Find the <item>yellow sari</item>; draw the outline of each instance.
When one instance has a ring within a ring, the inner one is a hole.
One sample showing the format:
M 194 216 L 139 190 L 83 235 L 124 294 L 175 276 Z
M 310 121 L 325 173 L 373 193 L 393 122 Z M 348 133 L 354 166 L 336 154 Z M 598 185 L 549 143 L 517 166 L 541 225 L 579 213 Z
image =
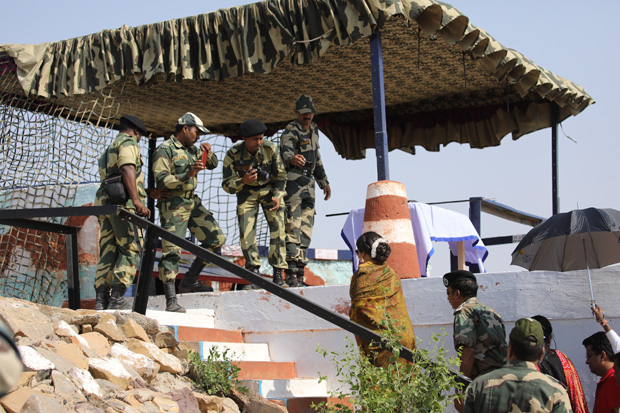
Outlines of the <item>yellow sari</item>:
M 381 326 L 381 322 L 387 313 L 401 332 L 401 345 L 413 350 L 416 346 L 414 331 L 408 313 L 400 279 L 397 273 L 386 264 L 379 265 L 370 261 L 361 263 L 351 280 L 350 288 L 351 306 L 349 315 L 351 320 L 381 335 L 384 334 L 385 327 Z M 375 356 L 374 364 L 383 367 L 388 365 L 391 353 L 356 336 L 356 340 L 362 351 L 369 356 Z

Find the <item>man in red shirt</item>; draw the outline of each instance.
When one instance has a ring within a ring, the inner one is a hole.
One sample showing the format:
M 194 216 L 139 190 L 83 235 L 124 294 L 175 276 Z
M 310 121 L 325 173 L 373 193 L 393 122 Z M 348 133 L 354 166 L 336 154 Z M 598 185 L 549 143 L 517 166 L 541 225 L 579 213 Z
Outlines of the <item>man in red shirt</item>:
M 593 413 L 607 413 L 611 412 L 618 413 L 620 408 L 620 391 L 618 391 L 618 384 L 614 372 L 614 359 L 612 347 L 607 337 L 604 332 L 597 332 L 582 342 L 586 350 L 586 361 L 592 373 L 602 378 L 597 385 Z

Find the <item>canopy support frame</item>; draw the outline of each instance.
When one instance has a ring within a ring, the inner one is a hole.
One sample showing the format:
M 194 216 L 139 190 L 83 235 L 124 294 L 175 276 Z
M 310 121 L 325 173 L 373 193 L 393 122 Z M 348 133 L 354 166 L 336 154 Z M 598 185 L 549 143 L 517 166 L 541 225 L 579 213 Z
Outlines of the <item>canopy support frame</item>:
M 558 105 L 552 102 L 551 107 L 551 116 L 552 148 L 552 215 L 555 215 L 559 213 L 559 192 L 558 187 L 559 187 L 558 164 L 558 138 L 557 134 L 559 114 Z
M 390 179 L 389 173 L 388 144 L 386 125 L 385 90 L 384 86 L 383 63 L 381 32 L 375 32 L 370 37 L 370 45 L 373 99 L 373 106 L 377 168 L 378 181 L 386 180 Z

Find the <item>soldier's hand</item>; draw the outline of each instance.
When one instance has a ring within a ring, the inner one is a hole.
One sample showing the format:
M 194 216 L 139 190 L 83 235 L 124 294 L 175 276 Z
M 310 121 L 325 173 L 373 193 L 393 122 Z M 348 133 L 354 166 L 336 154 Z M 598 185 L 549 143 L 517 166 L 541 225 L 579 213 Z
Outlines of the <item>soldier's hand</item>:
M 149 197 L 156 200 L 169 198 L 168 197 L 170 196 L 170 191 L 167 189 L 148 189 L 147 192 Z
M 257 181 L 257 170 L 255 169 L 251 169 L 244 174 L 242 178 L 242 183 L 245 184 L 253 183 L 253 182 Z
M 207 154 L 210 154 L 211 150 L 211 146 L 209 143 L 205 142 L 204 142 L 200 144 L 200 148 L 202 152 L 207 152 Z
M 205 167 L 202 163 L 201 160 L 197 160 L 190 166 L 190 170 L 188 174 L 188 177 L 195 177 L 200 171 L 205 169 Z
M 136 209 L 138 215 L 143 216 L 150 218 L 150 214 L 151 214 L 150 210 L 140 201 L 134 201 L 134 205 Z
M 303 155 L 299 154 L 297 154 L 290 159 L 290 164 L 294 166 L 301 167 L 303 167 L 305 164 L 306 159 L 305 158 Z
M 268 210 L 270 211 L 274 211 L 280 208 L 280 202 L 279 198 L 274 196 L 273 198 L 272 196 L 272 201 L 274 204 L 274 206 L 273 207 Z
M 329 200 L 331 196 L 331 190 L 330 186 L 327 186 L 323 188 L 324 196 L 325 194 L 324 200 Z

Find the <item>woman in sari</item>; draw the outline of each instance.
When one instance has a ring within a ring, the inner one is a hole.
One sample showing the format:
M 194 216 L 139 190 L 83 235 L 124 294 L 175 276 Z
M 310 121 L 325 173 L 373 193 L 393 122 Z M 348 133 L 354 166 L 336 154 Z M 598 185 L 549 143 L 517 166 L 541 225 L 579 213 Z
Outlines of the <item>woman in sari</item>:
M 360 264 L 358 269 L 351 279 L 350 292 L 351 301 L 350 316 L 351 320 L 381 335 L 388 329 L 384 321 L 388 317 L 399 332 L 401 344 L 410 349 L 416 349 L 415 338 L 412 324 L 409 317 L 400 279 L 397 273 L 386 263 L 391 251 L 389 244 L 375 232 L 366 232 L 359 237 L 356 243 Z M 357 344 L 364 353 L 371 357 L 374 365 L 384 367 L 390 363 L 391 352 L 381 349 L 376 343 L 371 343 L 356 336 Z
M 559 350 L 550 348 L 552 336 L 552 327 L 550 321 L 545 317 L 541 315 L 537 315 L 532 318 L 540 322 L 543 329 L 545 350 L 543 358 L 539 363 L 539 370 L 543 373 L 552 376 L 565 386 L 570 399 L 573 412 L 578 413 L 589 413 L 581 382 L 572 361 L 563 353 Z

